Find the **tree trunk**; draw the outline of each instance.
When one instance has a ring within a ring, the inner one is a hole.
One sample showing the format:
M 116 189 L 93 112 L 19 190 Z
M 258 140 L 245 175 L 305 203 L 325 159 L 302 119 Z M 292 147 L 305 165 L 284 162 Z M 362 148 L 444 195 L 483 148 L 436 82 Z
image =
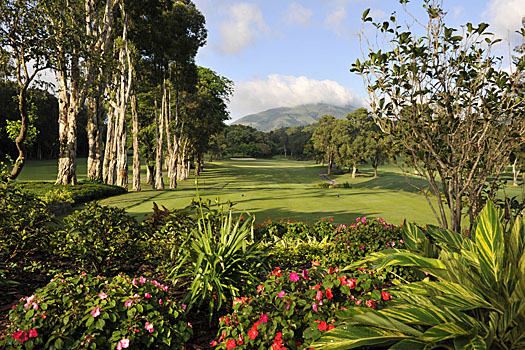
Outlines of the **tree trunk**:
M 164 189 L 164 185 L 162 175 L 162 168 L 163 146 L 164 123 L 164 119 L 162 115 L 158 118 L 157 115 L 157 103 L 155 98 L 155 119 L 156 151 L 155 174 L 155 178 L 154 189 Z M 159 120 L 160 118 L 160 126 L 159 124 Z
M 88 98 L 88 115 L 87 126 L 88 148 L 87 171 L 87 178 L 93 180 L 103 180 L 102 173 L 102 169 L 103 147 L 100 128 L 102 111 L 101 101 L 101 97 L 97 96 Z
M 70 92 L 68 94 L 67 77 L 67 66 L 64 60 L 66 55 L 63 54 L 59 67 L 58 73 L 59 101 L 59 150 L 58 171 L 56 184 L 65 185 L 77 185 L 76 168 L 76 150 L 77 146 L 76 119 L 78 112 L 79 104 L 78 85 L 80 77 L 80 73 L 78 65 L 78 57 L 75 53 L 71 60 Z
M 140 172 L 140 165 L 141 165 L 139 149 L 139 135 L 138 114 L 137 97 L 135 91 L 132 92 L 131 99 L 132 116 L 133 138 L 133 190 L 137 191 L 141 191 Z
M 518 157 L 516 157 L 512 165 L 513 175 L 513 186 L 518 186 L 518 179 L 520 172 L 519 168 L 518 170 L 517 167 L 518 161 Z
M 154 168 L 153 166 L 148 164 L 147 166 L 146 164 L 146 182 L 148 185 L 152 185 L 153 184 L 154 174 Z
M 377 166 L 376 166 L 372 169 L 374 169 L 374 178 L 377 178 L 378 177 L 378 173 Z
M 113 142 L 114 128 L 114 124 L 113 112 L 110 108 L 107 118 L 107 123 L 106 138 L 104 155 L 103 164 L 103 173 L 102 171 L 103 178 L 103 182 L 107 184 L 114 181 L 109 179 L 111 158 L 112 154 L 111 149 Z
M 327 175 L 330 175 L 331 173 L 332 163 L 331 159 L 328 160 Z
M 352 173 L 352 178 L 355 179 L 357 175 L 357 168 L 354 164 L 353 166 Z
M 10 179 L 14 180 L 18 177 L 25 163 L 26 157 L 26 153 L 25 140 L 27 135 L 28 125 L 28 120 L 26 104 L 27 83 L 25 87 L 20 87 L 19 98 L 18 104 L 21 120 L 21 126 L 19 134 L 16 138 L 15 141 L 16 146 L 19 153 L 12 170 L 10 174 Z

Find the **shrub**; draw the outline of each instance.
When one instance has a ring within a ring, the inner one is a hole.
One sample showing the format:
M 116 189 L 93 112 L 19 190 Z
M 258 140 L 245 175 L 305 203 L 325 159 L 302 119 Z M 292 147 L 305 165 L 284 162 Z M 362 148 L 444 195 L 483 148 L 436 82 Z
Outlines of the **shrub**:
M 47 225 L 52 219 L 48 211 L 45 203 L 31 195 L 23 192 L 20 189 L 9 182 L 7 168 L 4 167 L 0 169 L 0 260 L 9 261 L 46 247 L 49 241 L 49 230 Z
M 216 229 L 216 216 L 205 216 L 201 211 L 201 217 L 198 222 L 198 229 L 193 232 L 181 246 L 174 247 L 172 258 L 173 263 L 170 275 L 173 279 L 182 279 L 182 284 L 187 286 L 188 292 L 184 300 L 191 306 L 207 305 L 211 319 L 215 311 L 221 308 L 224 302 L 238 296 L 242 290 L 249 290 L 257 284 L 257 273 L 262 269 L 262 262 L 263 252 L 259 250 L 253 242 L 253 218 L 243 221 L 240 216 L 234 223 L 231 212 L 227 216 L 221 213 L 219 230 Z
M 89 201 L 98 200 L 112 196 L 126 193 L 128 191 L 122 187 L 90 182 L 82 182 L 75 186 L 63 185 L 56 185 L 50 182 L 23 182 L 16 185 L 23 191 L 31 194 L 37 197 L 43 198 L 51 191 L 62 191 L 69 192 L 74 203 L 76 205 L 89 202 Z
M 11 323 L 6 337 L 1 345 L 11 348 L 40 349 L 77 349 L 84 348 L 121 349 L 127 347 L 137 349 L 151 348 L 160 349 L 183 349 L 185 344 L 192 336 L 191 325 L 184 321 L 182 306 L 170 297 L 167 286 L 142 278 L 134 279 L 121 275 L 108 279 L 98 276 L 96 277 L 83 273 L 78 275 L 68 276 L 58 275 L 46 286 L 36 291 L 32 296 L 21 299 L 19 303 L 14 305 L 9 315 Z
M 337 310 L 356 307 L 373 308 L 381 308 L 390 297 L 380 291 L 381 279 L 369 271 L 359 270 L 353 276 L 341 273 L 338 268 L 321 269 L 315 261 L 311 269 L 298 272 L 285 272 L 276 267 L 267 280 L 257 287 L 256 296 L 238 298 L 234 300 L 232 313 L 221 318 L 218 339 L 212 342 L 212 346 L 216 346 L 220 349 L 232 349 L 232 341 L 239 349 L 267 349 L 272 348 L 305 349 L 326 331 L 335 327 L 339 322 L 335 316 Z
M 124 209 L 102 206 L 97 203 L 91 203 L 83 211 L 76 211 L 64 219 L 64 229 L 58 233 L 57 241 L 61 243 L 55 248 L 60 255 L 74 259 L 78 263 L 85 269 L 93 269 L 98 272 L 105 271 L 109 268 L 115 267 L 119 268 L 129 262 L 133 262 L 142 255 L 144 241 L 140 226 L 134 218 L 126 214 Z
M 374 253 L 361 263 L 369 263 L 382 269 L 392 265 L 411 266 L 427 273 L 432 277 L 419 282 L 399 286 L 390 292 L 401 302 L 390 309 L 368 312 L 344 311 L 337 314 L 353 327 L 340 326 L 333 333 L 325 336 L 312 346 L 318 349 L 347 349 L 365 345 L 382 345 L 395 344 L 391 349 L 419 349 L 436 348 L 461 349 L 525 349 L 525 270 L 523 264 L 525 260 L 525 219 L 519 217 L 510 230 L 505 231 L 501 220 L 503 214 L 489 201 L 477 219 L 471 239 L 452 231 L 430 226 L 423 230 L 414 225 L 405 225 L 403 236 L 408 250 L 392 249 Z M 438 254 L 438 259 L 426 257 L 435 253 L 428 247 L 431 243 L 429 236 L 437 243 L 433 248 Z

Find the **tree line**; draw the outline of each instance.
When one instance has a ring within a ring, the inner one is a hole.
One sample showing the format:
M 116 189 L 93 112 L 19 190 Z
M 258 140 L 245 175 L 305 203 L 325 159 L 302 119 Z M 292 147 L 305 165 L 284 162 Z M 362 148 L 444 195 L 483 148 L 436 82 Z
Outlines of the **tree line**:
M 56 115 L 56 130 L 49 130 L 58 138 L 58 172 L 56 184 L 77 184 L 76 165 L 77 154 L 87 145 L 87 179 L 128 187 L 128 150 L 133 150 L 133 189 L 140 190 L 140 166 L 142 159 L 146 160 L 149 181 L 157 188 L 164 188 L 161 169 L 166 168 L 171 189 L 177 186 L 177 180 L 187 178 L 191 160 L 195 158 L 198 170 L 209 145 L 209 139 L 224 127 L 224 121 L 228 119 L 227 102 L 233 91 L 233 82 L 207 68 L 196 66 L 195 59 L 198 49 L 205 44 L 207 35 L 204 17 L 191 1 L 155 0 L 89 0 L 81 1 L 59 0 L 9 0 L 0 4 L 0 77 L 4 87 L 16 88 L 17 95 L 11 101 L 17 105 L 19 118 L 5 123 L 5 129 L 10 139 L 14 140 L 17 155 L 11 174 L 12 180 L 17 177 L 29 155 L 35 156 L 34 149 L 39 132 L 35 109 L 37 99 L 33 95 L 38 91 L 51 101 L 53 97 L 33 87 L 40 81 L 39 74 L 46 71 L 53 71 L 57 78 L 57 112 L 49 105 L 49 115 Z M 78 128 L 84 114 L 86 141 L 78 138 L 85 132 Z M 53 145 L 48 145 L 49 155 L 53 156 Z

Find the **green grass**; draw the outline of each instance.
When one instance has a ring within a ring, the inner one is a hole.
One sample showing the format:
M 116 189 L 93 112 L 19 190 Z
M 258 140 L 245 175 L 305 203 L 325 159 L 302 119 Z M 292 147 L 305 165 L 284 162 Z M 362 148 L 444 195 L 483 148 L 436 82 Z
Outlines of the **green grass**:
M 225 160 L 207 164 L 204 171 L 198 180 L 201 198 L 214 200 L 217 196 L 223 201 L 232 200 L 237 210 L 245 210 L 256 215 L 256 221 L 261 222 L 268 218 L 273 220 L 288 219 L 309 222 L 313 222 L 324 217 L 332 217 L 337 222 L 346 223 L 353 222 L 358 217 L 382 217 L 389 222 L 399 224 L 405 218 L 421 223 L 434 223 L 435 221 L 424 197 L 415 193 L 409 188 L 401 174 L 390 170 L 374 181 L 372 186 L 365 185 L 369 178 L 359 178 L 355 180 L 356 186 L 350 189 L 317 189 L 316 184 L 323 181 L 317 174 L 325 169 L 311 162 L 303 162 L 283 160 L 273 160 L 239 161 Z M 193 177 L 179 184 L 178 189 L 161 191 L 145 190 L 105 199 L 101 203 L 125 208 L 128 212 L 141 218 L 152 210 L 153 201 L 170 209 L 182 208 L 190 204 L 192 199 L 197 196 Z
M 390 223 L 400 224 L 404 218 L 421 224 L 430 223 L 435 225 L 436 221 L 425 198 L 408 185 L 400 171 L 393 165 L 379 166 L 379 178 L 373 178 L 373 171 L 369 165 L 360 166 L 358 177 L 354 180 L 349 173 L 330 176 L 340 183 L 349 182 L 353 188 L 348 189 L 342 188 L 325 189 L 317 188 L 316 184 L 324 181 L 317 175 L 327 169 L 311 162 L 301 162 L 282 159 L 270 160 L 224 160 L 206 164 L 205 170 L 198 179 L 201 197 L 212 200 L 219 196 L 222 201 L 232 200 L 237 210 L 246 210 L 255 215 L 258 223 L 270 218 L 274 220 L 287 219 L 302 221 L 311 223 L 323 217 L 332 217 L 336 222 L 349 223 L 362 216 L 373 217 L 381 216 Z M 180 209 L 186 207 L 196 196 L 194 176 L 179 184 L 178 188 L 174 190 L 167 189 L 163 191 L 152 190 L 150 185 L 142 184 L 143 191 L 129 193 L 105 199 L 100 203 L 124 208 L 131 214 L 141 219 L 152 211 L 153 201 L 170 209 Z M 54 181 L 56 177 L 57 161 L 33 161 L 27 163 L 18 181 Z M 78 159 L 78 180 L 86 179 L 86 168 L 85 159 Z M 507 186 L 506 195 L 522 197 L 523 188 Z M 144 168 L 141 177 L 146 177 Z

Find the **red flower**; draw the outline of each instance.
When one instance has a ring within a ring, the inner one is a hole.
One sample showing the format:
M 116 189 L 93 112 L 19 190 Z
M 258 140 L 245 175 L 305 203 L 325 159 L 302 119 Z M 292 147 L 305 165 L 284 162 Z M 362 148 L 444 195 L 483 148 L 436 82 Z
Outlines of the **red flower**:
M 214 340 L 210 342 L 210 346 L 213 347 L 217 346 L 218 345 L 217 341 Z
M 243 340 L 244 340 L 241 334 L 239 334 L 239 338 L 237 342 L 237 345 L 241 345 L 243 344 Z
M 367 306 L 371 308 L 374 308 L 375 310 L 376 305 L 375 301 L 371 300 L 367 300 L 366 303 Z
M 252 340 L 253 340 L 257 337 L 258 333 L 257 329 L 254 326 L 248 333 L 249 338 Z
M 328 300 L 332 298 L 333 296 L 331 289 L 332 288 L 327 288 L 326 293 L 326 297 Z
M 226 345 L 226 349 L 235 349 L 236 347 L 236 343 L 234 339 L 228 339 Z
M 327 323 L 325 321 L 321 321 L 318 325 L 319 332 L 320 331 L 325 331 L 327 328 Z
M 362 300 L 360 299 L 355 301 L 355 305 L 360 305 L 362 302 Z
M 280 268 L 278 267 L 276 267 L 273 271 L 272 273 L 277 277 L 279 278 L 282 277 L 282 272 Z
M 332 274 L 334 271 L 333 267 L 330 267 L 328 271 L 328 274 Z
M 29 332 L 29 338 L 33 338 L 38 336 L 38 333 L 36 329 L 30 329 Z
M 260 292 L 264 290 L 264 286 L 262 285 L 258 285 L 257 288 L 257 293 L 259 294 Z
M 320 301 L 322 300 L 323 296 L 323 292 L 321 291 L 317 291 L 315 298 L 315 300 Z
M 320 288 L 321 287 L 319 284 L 310 288 L 313 290 L 316 290 Z
M 382 299 L 385 301 L 390 300 L 392 299 L 391 295 L 387 292 L 382 291 L 381 294 Z
M 327 327 L 327 331 L 328 331 L 335 328 L 336 327 L 332 325 L 328 325 Z
M 312 268 L 314 269 L 318 268 L 316 267 L 321 265 L 320 264 L 319 261 L 312 261 Z
M 13 333 L 13 338 L 20 341 L 22 343 L 23 343 L 28 340 L 27 333 L 28 332 L 18 331 Z

